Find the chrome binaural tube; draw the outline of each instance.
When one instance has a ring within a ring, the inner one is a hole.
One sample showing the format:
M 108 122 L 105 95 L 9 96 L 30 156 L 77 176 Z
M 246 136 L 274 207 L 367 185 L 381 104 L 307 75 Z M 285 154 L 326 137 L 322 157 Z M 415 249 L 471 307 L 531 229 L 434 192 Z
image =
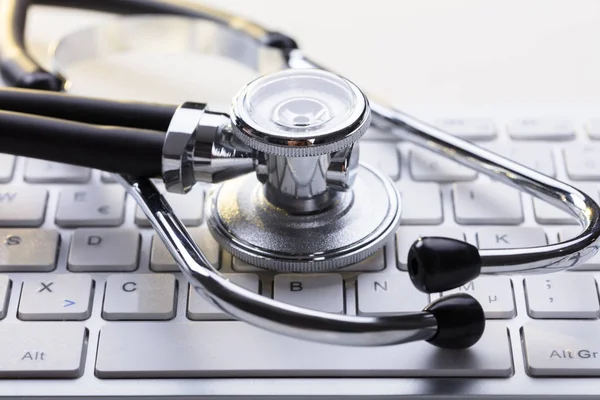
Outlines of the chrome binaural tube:
M 342 345 L 363 346 L 374 346 L 398 344 L 434 338 L 438 332 L 438 325 L 433 313 L 426 311 L 388 316 L 372 317 L 333 314 L 302 308 L 284 303 L 256 294 L 233 283 L 220 275 L 212 266 L 189 235 L 181 221 L 177 218 L 151 181 L 146 178 L 136 178 L 128 176 L 116 176 L 116 178 L 141 207 L 166 247 L 197 292 L 217 307 L 233 317 L 261 328 L 302 339 Z

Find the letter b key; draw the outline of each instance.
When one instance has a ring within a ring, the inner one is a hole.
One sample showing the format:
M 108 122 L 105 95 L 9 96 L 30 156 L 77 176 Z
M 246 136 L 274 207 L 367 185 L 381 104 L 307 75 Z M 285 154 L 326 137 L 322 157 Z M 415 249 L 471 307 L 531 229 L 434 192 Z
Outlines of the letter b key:
M 281 274 L 275 276 L 273 288 L 274 294 L 274 299 L 290 304 L 317 310 L 334 313 L 343 313 L 345 308 L 344 305 L 344 289 L 342 275 L 333 273 L 331 274 L 307 275 Z

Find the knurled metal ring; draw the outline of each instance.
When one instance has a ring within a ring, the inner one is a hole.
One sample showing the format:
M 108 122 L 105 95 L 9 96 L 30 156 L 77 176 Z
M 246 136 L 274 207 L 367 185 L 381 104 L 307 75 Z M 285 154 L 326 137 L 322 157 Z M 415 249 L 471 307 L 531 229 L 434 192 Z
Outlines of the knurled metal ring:
M 371 114 L 368 100 L 358 87 L 348 80 L 324 70 L 314 69 L 300 70 L 285 70 L 275 74 L 282 74 L 285 79 L 294 79 L 294 74 L 303 75 L 331 75 L 333 79 L 343 83 L 349 94 L 355 99 L 355 103 L 347 116 L 348 122 L 344 121 L 328 128 L 309 130 L 298 132 L 279 130 L 269 127 L 262 126 L 254 120 L 245 105 L 248 96 L 252 96 L 253 91 L 259 90 L 263 78 L 268 79 L 274 74 L 268 75 L 252 82 L 240 91 L 232 103 L 231 116 L 233 131 L 234 135 L 252 149 L 268 154 L 287 157 L 309 157 L 332 153 L 350 146 L 362 137 L 369 127 L 371 120 Z

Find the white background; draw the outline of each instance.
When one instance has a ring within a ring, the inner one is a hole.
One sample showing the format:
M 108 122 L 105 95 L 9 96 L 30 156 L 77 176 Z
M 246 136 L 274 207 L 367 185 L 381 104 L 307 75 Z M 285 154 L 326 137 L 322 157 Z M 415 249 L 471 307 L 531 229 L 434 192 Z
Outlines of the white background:
M 283 1 L 279 0 L 212 0 L 207 3 L 241 14 L 272 29 L 287 33 L 296 39 L 309 56 L 347 77 L 369 92 L 384 95 L 396 106 L 406 109 L 429 107 L 454 109 L 468 107 L 549 107 L 554 108 L 599 105 L 600 116 L 600 2 L 596 1 L 447 0 L 405 1 L 377 0 L 362 1 L 326 0 Z M 158 56 L 141 62 L 147 67 L 155 68 L 151 73 L 138 73 L 140 62 L 128 61 L 130 69 L 109 60 L 100 60 L 94 65 L 81 66 L 77 72 L 77 91 L 93 94 L 173 101 L 214 101 L 223 105 L 249 77 L 241 73 L 233 77 L 215 73 L 205 74 L 201 60 Z M 35 7 L 28 21 L 28 43 L 41 57 L 53 39 L 75 28 L 99 22 L 105 18 L 94 14 Z M 158 71 L 161 79 L 147 79 L 154 74 Z

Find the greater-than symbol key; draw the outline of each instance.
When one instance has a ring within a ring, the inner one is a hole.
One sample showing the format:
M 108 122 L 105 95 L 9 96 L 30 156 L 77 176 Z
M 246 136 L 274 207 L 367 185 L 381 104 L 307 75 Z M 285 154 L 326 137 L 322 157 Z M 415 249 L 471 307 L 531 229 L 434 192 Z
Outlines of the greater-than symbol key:
M 26 281 L 23 285 L 18 312 L 18 317 L 23 320 L 84 320 L 90 316 L 91 309 L 93 281 L 89 275 L 79 274 L 54 274 L 52 280 L 42 279 L 37 280 L 31 279 Z

